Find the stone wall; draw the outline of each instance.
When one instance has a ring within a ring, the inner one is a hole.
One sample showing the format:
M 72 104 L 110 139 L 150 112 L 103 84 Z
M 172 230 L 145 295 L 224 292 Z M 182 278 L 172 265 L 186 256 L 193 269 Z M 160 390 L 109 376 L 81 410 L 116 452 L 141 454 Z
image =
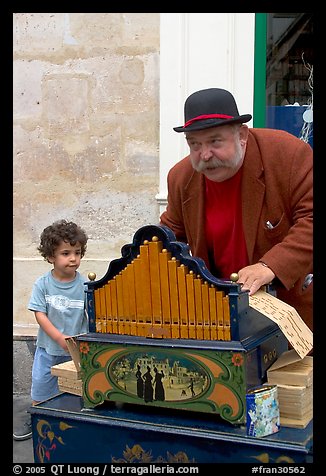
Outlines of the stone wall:
M 34 279 L 49 269 L 36 250 L 42 230 L 53 221 L 63 218 L 75 221 L 83 227 L 89 236 L 88 250 L 79 270 L 84 274 L 94 270 L 99 278 L 104 274 L 111 259 L 119 257 L 121 246 L 132 241 L 135 230 L 144 225 L 157 223 L 159 219 L 159 208 L 155 198 L 159 185 L 159 13 L 15 13 L 13 17 L 13 89 L 14 135 L 13 139 L 14 209 L 13 237 L 14 255 L 14 326 L 16 334 L 23 333 L 22 328 L 36 329 L 34 315 L 26 309 Z

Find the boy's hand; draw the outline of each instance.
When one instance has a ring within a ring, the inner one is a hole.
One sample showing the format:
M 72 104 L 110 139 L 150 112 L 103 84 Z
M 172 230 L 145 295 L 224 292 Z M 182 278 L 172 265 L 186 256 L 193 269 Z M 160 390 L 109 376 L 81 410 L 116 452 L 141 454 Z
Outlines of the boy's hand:
M 66 334 L 61 334 L 57 340 L 57 342 L 67 353 L 68 351 L 68 346 L 67 348 L 66 338 L 70 336 L 64 335 Z

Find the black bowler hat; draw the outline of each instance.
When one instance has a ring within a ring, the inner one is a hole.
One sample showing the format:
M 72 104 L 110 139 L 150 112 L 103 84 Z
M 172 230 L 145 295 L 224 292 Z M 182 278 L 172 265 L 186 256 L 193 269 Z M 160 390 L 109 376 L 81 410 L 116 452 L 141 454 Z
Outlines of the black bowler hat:
M 227 124 L 236 123 L 244 123 L 250 121 L 252 117 L 250 114 L 240 115 L 233 95 L 227 90 L 216 88 L 211 88 L 195 92 L 188 97 L 184 105 L 185 125 L 173 128 L 177 132 L 195 131 Z

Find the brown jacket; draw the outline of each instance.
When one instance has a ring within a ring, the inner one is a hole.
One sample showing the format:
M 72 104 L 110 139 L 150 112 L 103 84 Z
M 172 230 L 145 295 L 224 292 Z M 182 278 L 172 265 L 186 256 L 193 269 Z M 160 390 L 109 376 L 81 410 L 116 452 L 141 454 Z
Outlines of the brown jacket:
M 243 224 L 249 261 L 250 265 L 261 259 L 272 269 L 277 278 L 275 285 L 278 297 L 295 308 L 311 329 L 313 329 L 312 308 L 312 283 L 307 289 L 302 289 L 305 277 L 313 270 L 313 152 L 309 145 L 285 131 L 253 128 L 249 130 L 248 142 L 243 166 L 242 185 L 242 202 Z M 204 233 L 205 225 L 205 201 L 204 175 L 193 170 L 189 157 L 186 157 L 170 169 L 168 176 L 168 206 L 161 216 L 161 223 L 172 229 L 178 240 L 188 243 L 193 256 L 203 258 L 209 268 L 208 252 Z M 266 225 L 267 220 L 274 226 L 271 230 Z

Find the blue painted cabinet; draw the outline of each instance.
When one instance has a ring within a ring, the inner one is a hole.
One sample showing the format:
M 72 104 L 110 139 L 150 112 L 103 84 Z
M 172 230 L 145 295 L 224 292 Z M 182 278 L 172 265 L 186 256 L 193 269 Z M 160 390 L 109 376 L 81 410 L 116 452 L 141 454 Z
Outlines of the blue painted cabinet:
M 244 425 L 235 426 L 215 416 L 177 410 L 152 408 L 126 404 L 118 406 L 112 402 L 106 402 L 95 409 L 84 408 L 82 397 L 64 393 L 31 408 L 33 435 L 34 458 L 37 463 L 213 463 L 312 463 L 312 423 L 303 430 L 282 427 L 278 433 L 261 438 L 248 437 Z

